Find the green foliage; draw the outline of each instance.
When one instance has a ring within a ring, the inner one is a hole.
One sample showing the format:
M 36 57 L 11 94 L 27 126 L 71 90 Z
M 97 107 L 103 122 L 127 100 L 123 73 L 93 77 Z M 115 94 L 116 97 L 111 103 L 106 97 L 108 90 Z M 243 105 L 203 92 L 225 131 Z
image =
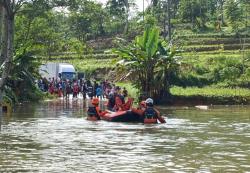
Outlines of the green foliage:
M 185 88 L 179 87 L 173 87 L 171 88 L 171 92 L 173 95 L 184 96 L 207 96 L 212 97 L 214 96 L 229 97 L 241 96 L 242 97 L 250 97 L 250 91 L 249 89 L 239 88 L 224 88 L 206 87 L 202 88 L 194 87 Z
M 60 16 L 55 14 L 51 11 L 48 11 L 47 13 L 42 16 L 30 19 L 28 14 L 22 14 L 16 17 L 16 29 L 22 31 L 16 33 L 15 41 L 16 45 L 16 50 L 18 50 L 22 49 L 26 51 L 35 53 L 36 54 L 45 55 L 49 57 L 50 57 L 52 53 L 56 52 L 60 52 L 62 49 L 64 40 L 63 37 L 63 33 L 57 28 L 63 28 L 61 24 L 62 20 L 59 20 Z M 23 29 L 23 28 L 27 28 L 28 29 Z
M 241 10 L 240 5 L 238 1 L 232 0 L 227 0 L 226 3 L 226 15 L 231 25 L 232 25 L 233 31 L 238 32 L 240 23 L 241 22 L 242 12 L 242 8 Z
M 129 17 L 131 8 L 135 6 L 134 0 L 108 0 L 107 5 L 106 7 L 108 12 L 109 12 L 110 16 L 111 17 L 113 22 L 120 23 L 120 27 L 124 27 L 123 28 L 119 28 L 119 30 L 123 30 L 124 35 L 125 34 L 128 34 L 129 21 Z
M 145 20 L 142 25 L 145 27 L 146 26 L 150 27 L 151 26 L 157 26 L 157 19 L 153 16 L 149 14 L 150 15 L 146 15 L 145 17 Z
M 133 44 L 119 49 L 115 49 L 114 53 L 118 54 L 123 61 L 119 63 L 120 65 L 134 75 L 134 79 L 132 82 L 140 92 L 145 93 L 149 96 L 154 98 L 157 100 L 161 100 L 165 95 L 166 97 L 169 93 L 168 91 L 170 83 L 169 78 L 171 75 L 171 73 L 176 71 L 177 63 L 178 61 L 175 56 L 175 50 L 170 47 L 169 48 L 167 43 L 160 39 L 159 33 L 159 29 L 151 26 L 152 27 L 147 27 L 143 35 L 141 36 L 137 36 Z
M 107 3 L 107 8 L 109 12 L 111 15 L 117 17 L 115 18 L 119 18 L 121 17 L 125 18 L 125 7 L 126 9 L 125 1 L 123 0 L 109 0 Z
M 240 52 L 234 55 L 232 53 L 226 54 L 226 53 L 219 55 L 215 54 L 207 55 L 206 53 L 199 56 L 194 55 L 190 54 L 183 54 L 182 69 L 180 72 L 179 77 L 175 80 L 175 84 L 181 86 L 185 87 L 190 86 L 197 86 L 201 87 L 209 85 L 214 85 L 214 84 L 228 87 L 232 86 L 233 87 L 249 87 L 249 79 L 247 76 L 247 70 L 250 65 L 247 58 L 243 58 Z
M 22 52 L 28 52 L 38 57 L 42 57 L 42 61 L 70 62 L 80 71 L 84 71 L 90 74 L 101 68 L 115 68 L 113 61 L 117 59 L 117 55 L 95 52 L 115 46 L 111 41 L 105 43 L 105 37 L 111 38 L 117 36 L 132 40 L 137 35 L 145 31 L 143 36 L 136 37 L 134 43 L 126 47 L 122 46 L 118 53 L 125 60 L 123 68 L 141 77 L 137 79 L 136 86 L 142 91 L 146 91 L 153 96 L 167 92 L 172 84 L 183 86 L 195 86 L 202 87 L 208 85 L 250 87 L 249 70 L 250 65 L 247 53 L 250 49 L 249 31 L 249 13 L 250 5 L 249 0 L 184 0 L 166 1 L 154 0 L 144 13 L 135 14 L 128 16 L 134 1 L 122 0 L 109 0 L 107 4 L 103 5 L 92 0 L 75 0 L 29 1 L 25 0 L 23 4 L 16 4 L 15 8 L 20 8 L 15 15 L 15 25 L 14 50 L 15 58 L 6 91 L 6 100 L 20 100 L 18 88 L 23 87 L 28 91 L 22 91 L 23 95 L 21 99 L 36 98 L 33 94 L 38 95 L 34 86 L 34 78 L 38 76 L 36 72 L 37 60 Z M 167 17 L 171 17 L 171 26 L 175 31 L 176 37 L 171 44 L 179 46 L 183 51 L 183 60 L 176 58 L 176 51 L 159 37 L 163 35 L 166 36 Z M 127 23 L 130 27 L 129 33 L 122 34 Z M 168 4 L 170 9 L 170 14 L 166 13 Z M 0 35 L 1 41 L 4 35 Z M 124 45 L 129 44 L 124 41 Z M 141 74 L 140 69 L 144 69 Z
M 225 67 L 227 68 L 223 68 L 219 73 L 220 73 L 220 78 L 223 80 L 227 80 L 225 79 L 230 80 L 232 81 L 235 80 L 240 76 L 241 72 L 239 68 L 235 67 Z
M 16 95 L 12 89 L 13 88 L 8 87 L 10 86 L 5 86 L 3 96 L 3 101 L 12 105 L 13 105 L 18 102 L 18 99 Z
M 121 87 L 124 88 L 125 87 L 127 89 L 128 93 L 128 97 L 131 97 L 135 99 L 139 98 L 139 90 L 136 88 L 130 83 L 118 82 L 120 83 L 116 83 L 116 85 Z M 137 101 L 136 99 L 135 101 Z
M 40 63 L 37 63 L 34 57 L 26 53 L 18 53 L 17 51 L 17 54 L 14 59 L 12 69 L 10 74 L 10 78 L 8 79 L 7 84 L 5 87 L 4 93 L 5 93 L 4 97 L 9 103 L 14 104 L 21 101 L 32 100 L 36 101 L 42 98 L 43 96 L 42 92 L 38 90 L 36 86 L 35 79 L 39 77 L 38 70 Z
M 68 43 L 68 51 L 72 52 L 76 52 L 79 58 L 83 56 L 84 52 L 86 49 L 86 45 L 83 44 L 83 43 L 76 39 L 73 38 L 69 40 Z
M 206 0 L 181 0 L 180 2 L 180 6 L 179 11 L 180 17 L 183 21 L 187 21 L 192 23 L 193 25 L 193 27 L 198 27 L 196 28 L 200 29 L 205 27 L 206 20 L 207 18 L 207 14 L 209 7 Z

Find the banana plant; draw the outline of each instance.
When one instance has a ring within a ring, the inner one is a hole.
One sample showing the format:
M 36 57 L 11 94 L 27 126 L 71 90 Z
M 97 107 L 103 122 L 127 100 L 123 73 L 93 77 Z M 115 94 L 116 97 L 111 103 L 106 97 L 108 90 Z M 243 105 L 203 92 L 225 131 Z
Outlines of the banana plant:
M 164 97 L 170 95 L 169 90 L 171 75 L 173 73 L 178 69 L 179 62 L 175 55 L 176 55 L 176 51 L 163 40 L 160 37 L 160 32 L 158 28 L 154 26 L 146 27 L 144 34 L 141 36 L 137 36 L 132 44 L 126 46 L 126 44 L 121 45 L 119 48 L 113 50 L 120 58 L 119 67 L 121 67 L 129 73 L 133 75 L 133 79 L 132 83 L 138 88 L 141 93 L 146 93 L 147 96 L 155 98 L 156 100 L 160 100 Z
M 26 53 L 20 53 L 16 52 L 18 53 L 14 56 L 14 60 L 13 60 L 11 72 L 7 81 L 6 85 L 4 89 L 4 99 L 8 102 L 12 104 L 14 104 L 20 101 L 29 100 L 29 98 L 37 89 L 35 81 L 40 76 L 38 72 L 39 66 L 42 64 L 37 61 L 36 61 L 35 57 L 30 55 Z

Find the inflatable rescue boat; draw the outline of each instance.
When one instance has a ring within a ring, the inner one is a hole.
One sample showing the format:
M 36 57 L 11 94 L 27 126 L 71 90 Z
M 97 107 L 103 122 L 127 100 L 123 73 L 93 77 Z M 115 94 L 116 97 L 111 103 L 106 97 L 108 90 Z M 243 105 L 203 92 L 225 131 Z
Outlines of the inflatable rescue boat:
M 126 111 L 122 111 L 114 112 L 110 112 L 110 111 L 101 116 L 101 119 L 104 120 L 112 122 L 143 122 L 143 120 L 142 116 L 130 110 Z

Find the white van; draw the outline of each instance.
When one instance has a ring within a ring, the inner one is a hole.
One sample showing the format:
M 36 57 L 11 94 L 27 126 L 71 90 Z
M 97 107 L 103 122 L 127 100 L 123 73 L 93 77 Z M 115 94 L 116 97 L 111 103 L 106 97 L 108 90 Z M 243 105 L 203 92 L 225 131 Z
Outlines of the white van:
M 70 64 L 66 63 L 52 63 L 50 62 L 40 66 L 39 71 L 40 74 L 43 78 L 50 79 L 48 78 L 61 79 L 65 80 L 63 79 L 71 80 L 76 79 L 76 72 L 74 66 Z

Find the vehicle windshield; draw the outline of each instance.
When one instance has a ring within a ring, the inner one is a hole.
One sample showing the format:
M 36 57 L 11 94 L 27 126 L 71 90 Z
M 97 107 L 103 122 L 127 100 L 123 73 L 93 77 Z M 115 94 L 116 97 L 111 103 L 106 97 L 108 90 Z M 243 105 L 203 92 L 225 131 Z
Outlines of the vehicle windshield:
M 74 72 L 63 72 L 61 76 L 61 77 L 64 81 L 66 79 L 71 80 L 75 79 L 76 75 Z

